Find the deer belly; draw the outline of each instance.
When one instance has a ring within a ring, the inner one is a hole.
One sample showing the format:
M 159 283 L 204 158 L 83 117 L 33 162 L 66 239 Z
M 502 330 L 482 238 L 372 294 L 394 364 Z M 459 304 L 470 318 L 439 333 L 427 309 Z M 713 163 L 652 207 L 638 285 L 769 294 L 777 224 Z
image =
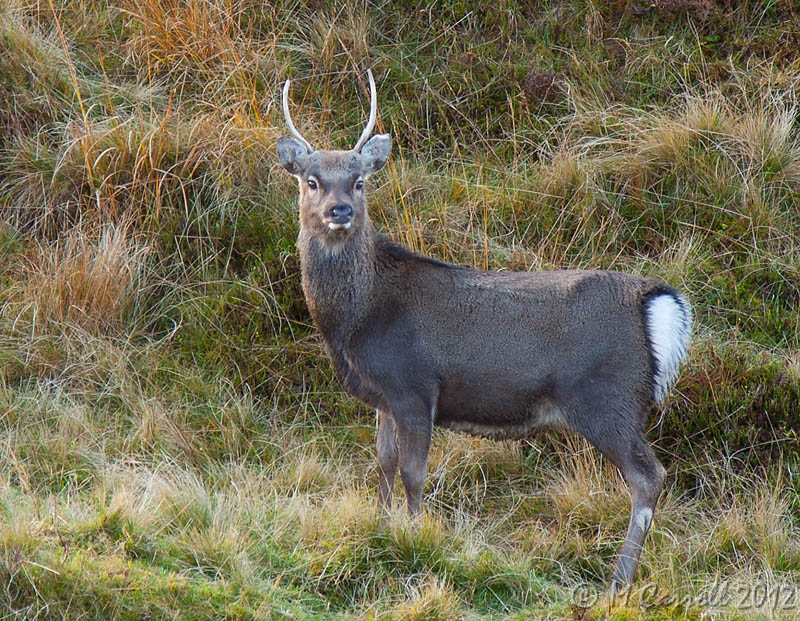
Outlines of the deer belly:
M 440 426 L 481 436 L 497 438 L 520 438 L 528 436 L 543 428 L 562 427 L 566 425 L 563 411 L 557 402 L 543 391 L 531 390 L 516 390 L 512 387 L 500 384 L 495 386 L 483 384 L 478 389 L 456 382 L 442 384 L 437 404 L 435 424 Z

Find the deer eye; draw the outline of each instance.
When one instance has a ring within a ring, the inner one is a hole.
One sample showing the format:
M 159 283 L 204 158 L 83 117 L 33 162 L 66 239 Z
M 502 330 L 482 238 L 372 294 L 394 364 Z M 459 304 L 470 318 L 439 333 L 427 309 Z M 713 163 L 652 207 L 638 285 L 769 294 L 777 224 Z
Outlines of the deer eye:
M 358 179 L 355 183 L 354 188 L 359 191 L 363 189 L 364 185 L 364 181 L 362 179 Z
M 312 179 L 308 179 L 307 183 L 308 187 L 312 190 L 316 190 L 318 187 L 316 180 Z

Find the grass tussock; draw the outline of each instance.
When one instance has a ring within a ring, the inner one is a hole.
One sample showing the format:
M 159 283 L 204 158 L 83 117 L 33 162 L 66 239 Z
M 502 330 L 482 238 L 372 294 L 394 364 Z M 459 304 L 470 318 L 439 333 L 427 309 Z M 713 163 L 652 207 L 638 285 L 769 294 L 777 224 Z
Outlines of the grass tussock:
M 25 287 L 11 296 L 31 303 L 30 314 L 32 324 L 37 320 L 47 323 L 75 325 L 88 330 L 121 330 L 130 311 L 135 303 L 145 269 L 148 247 L 129 238 L 130 234 L 124 227 L 109 226 L 95 236 L 88 235 L 84 229 L 76 229 L 67 233 L 52 243 L 39 242 L 21 269 L 21 282 Z
M 354 2 L 312 7 L 296 2 L 129 0 L 60 3 L 13 0 L 0 7 L 0 608 L 12 619 L 270 618 L 452 619 L 457 618 L 796 618 L 800 575 L 797 404 L 800 399 L 800 253 L 800 135 L 798 125 L 800 15 L 792 2 L 675 1 L 640 4 L 575 0 L 532 8 L 521 2 L 477 7 L 449 0 L 432 7 Z M 284 130 L 279 85 L 292 77 L 292 114 L 301 132 L 319 147 L 347 148 L 361 131 L 368 110 L 364 68 L 372 67 L 379 83 L 379 131 L 393 134 L 394 155 L 371 189 L 371 213 L 381 231 L 413 248 L 445 260 L 488 269 L 614 268 L 664 278 L 691 298 L 697 321 L 695 343 L 669 402 L 655 413 L 649 435 L 668 470 L 668 480 L 633 588 L 613 598 L 604 585 L 628 519 L 628 494 L 618 474 L 579 438 L 561 437 L 498 443 L 445 432 L 434 434 L 423 519 L 410 522 L 399 482 L 390 517 L 376 509 L 373 415 L 343 394 L 310 323 L 298 276 L 294 182 L 278 168 L 273 147 Z

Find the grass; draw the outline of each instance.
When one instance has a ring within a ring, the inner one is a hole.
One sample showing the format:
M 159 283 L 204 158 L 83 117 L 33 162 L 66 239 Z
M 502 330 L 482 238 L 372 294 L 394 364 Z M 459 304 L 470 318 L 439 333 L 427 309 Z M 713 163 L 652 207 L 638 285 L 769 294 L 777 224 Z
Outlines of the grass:
M 0 462 L 0 619 L 144 618 L 575 619 L 796 618 L 800 575 L 797 404 L 800 400 L 798 205 L 800 194 L 798 16 L 792 2 L 673 1 L 642 8 L 625 2 L 499 3 L 484 8 L 453 0 L 425 8 L 403 2 L 387 4 L 169 0 L 40 3 L 12 0 L 0 8 Z M 307 314 L 299 282 L 294 183 L 277 165 L 274 144 L 284 131 L 278 92 L 285 77 L 293 78 L 294 121 L 313 144 L 328 148 L 352 145 L 366 118 L 366 89 L 358 74 L 371 65 L 379 81 L 379 130 L 393 134 L 394 156 L 370 189 L 371 216 L 387 235 L 432 256 L 487 269 L 613 268 L 662 278 L 688 293 L 698 326 L 690 358 L 667 405 L 654 413 L 650 437 L 670 474 L 635 586 L 614 598 L 604 586 L 627 522 L 628 494 L 618 474 L 579 438 L 554 436 L 523 443 L 498 443 L 437 431 L 431 450 L 424 519 L 414 526 L 404 514 L 399 483 L 390 520 L 375 509 L 374 415 L 342 393 Z

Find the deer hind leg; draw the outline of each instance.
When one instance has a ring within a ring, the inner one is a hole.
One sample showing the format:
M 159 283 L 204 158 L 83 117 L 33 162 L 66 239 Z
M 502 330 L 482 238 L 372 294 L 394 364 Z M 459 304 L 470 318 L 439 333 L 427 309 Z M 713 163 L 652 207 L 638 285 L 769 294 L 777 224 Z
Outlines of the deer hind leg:
M 376 444 L 376 451 L 379 474 L 379 506 L 387 512 L 391 509 L 392 500 L 391 495 L 398 464 L 398 454 L 397 431 L 392 415 L 378 409 L 378 430 Z
M 655 507 L 663 489 L 666 475 L 665 469 L 657 459 L 648 443 L 640 436 L 636 441 L 627 446 L 621 462 L 618 466 L 630 489 L 631 499 L 631 513 L 627 533 L 612 576 L 612 588 L 616 590 L 631 583 L 637 567 L 645 539 L 651 527 Z
M 663 489 L 666 473 L 639 429 L 623 417 L 604 419 L 598 415 L 594 417 L 583 417 L 583 423 L 574 426 L 608 459 L 620 470 L 630 490 L 631 500 L 631 513 L 625 540 L 620 550 L 612 578 L 612 589 L 617 590 L 631 583 L 635 574 L 645 539 L 650 529 L 656 505 Z M 584 424 L 590 419 L 595 425 Z

